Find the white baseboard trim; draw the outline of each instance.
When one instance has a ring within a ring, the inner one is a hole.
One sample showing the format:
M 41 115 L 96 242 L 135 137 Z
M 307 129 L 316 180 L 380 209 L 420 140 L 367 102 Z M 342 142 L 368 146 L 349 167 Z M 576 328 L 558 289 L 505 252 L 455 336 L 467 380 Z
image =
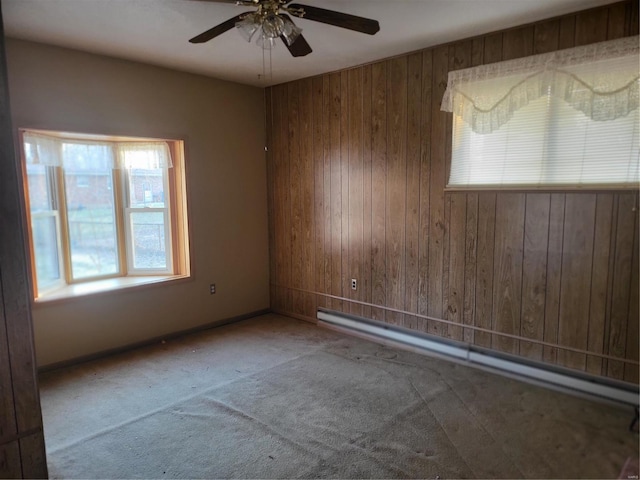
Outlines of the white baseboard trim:
M 474 367 L 523 380 L 532 380 L 536 383 L 569 392 L 583 394 L 620 404 L 636 406 L 640 403 L 638 386 L 630 383 L 599 377 L 581 372 L 490 350 L 464 343 L 417 332 L 379 322 L 325 309 L 318 309 L 317 316 L 321 326 L 337 327 L 342 331 L 355 333 L 359 336 L 388 343 L 408 346 L 411 350 L 434 354 L 438 357 L 448 359 Z

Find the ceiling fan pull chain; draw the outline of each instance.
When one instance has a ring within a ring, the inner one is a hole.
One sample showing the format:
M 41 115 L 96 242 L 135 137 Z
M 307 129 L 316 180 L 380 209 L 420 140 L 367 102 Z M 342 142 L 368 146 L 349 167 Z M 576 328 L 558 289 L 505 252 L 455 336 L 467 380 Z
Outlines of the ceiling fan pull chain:
M 269 83 L 270 85 L 273 81 L 273 77 L 272 58 L 272 49 L 269 49 Z
M 263 67 L 262 78 L 264 80 L 266 80 L 266 74 L 265 55 L 265 50 L 263 47 L 262 52 L 262 69 Z

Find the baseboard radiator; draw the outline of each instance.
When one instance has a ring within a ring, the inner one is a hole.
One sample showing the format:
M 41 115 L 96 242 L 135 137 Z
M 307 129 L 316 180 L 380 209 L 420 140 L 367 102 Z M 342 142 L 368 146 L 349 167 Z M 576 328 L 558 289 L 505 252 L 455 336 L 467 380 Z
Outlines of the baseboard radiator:
M 351 334 L 381 343 L 405 348 L 470 366 L 568 392 L 597 398 L 619 404 L 638 406 L 639 400 L 639 389 L 637 385 L 596 376 L 570 369 L 531 360 L 518 356 L 507 354 L 457 341 L 447 339 L 372 320 L 321 308 L 317 311 L 318 325 Z

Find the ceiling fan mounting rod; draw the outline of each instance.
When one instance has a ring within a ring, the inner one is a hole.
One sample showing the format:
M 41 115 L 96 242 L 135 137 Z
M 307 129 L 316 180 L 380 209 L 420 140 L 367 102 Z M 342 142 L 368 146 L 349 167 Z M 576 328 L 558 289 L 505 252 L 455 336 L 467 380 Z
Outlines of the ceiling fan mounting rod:
M 293 8 L 285 6 L 291 1 L 289 0 L 236 0 L 234 5 L 241 6 L 250 6 L 258 8 L 255 13 L 262 15 L 270 14 L 278 15 L 281 10 L 289 13 L 300 18 L 304 17 L 305 11 L 301 8 Z

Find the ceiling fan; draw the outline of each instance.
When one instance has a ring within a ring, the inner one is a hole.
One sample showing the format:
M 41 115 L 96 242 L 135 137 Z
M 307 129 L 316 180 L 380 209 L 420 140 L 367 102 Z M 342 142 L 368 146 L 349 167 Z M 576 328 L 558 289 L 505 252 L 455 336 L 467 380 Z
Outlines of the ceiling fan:
M 257 7 L 255 11 L 244 12 L 190 39 L 190 43 L 204 43 L 236 27 L 245 39 L 250 42 L 256 37 L 258 45 L 266 49 L 272 48 L 279 37 L 294 57 L 306 56 L 313 51 L 301 33 L 302 29 L 295 25 L 290 16 L 319 22 L 371 35 L 377 33 L 380 28 L 378 21 L 339 12 L 311 6 L 289 3 L 293 0 L 204 0 L 219 3 L 230 3 L 242 6 Z

